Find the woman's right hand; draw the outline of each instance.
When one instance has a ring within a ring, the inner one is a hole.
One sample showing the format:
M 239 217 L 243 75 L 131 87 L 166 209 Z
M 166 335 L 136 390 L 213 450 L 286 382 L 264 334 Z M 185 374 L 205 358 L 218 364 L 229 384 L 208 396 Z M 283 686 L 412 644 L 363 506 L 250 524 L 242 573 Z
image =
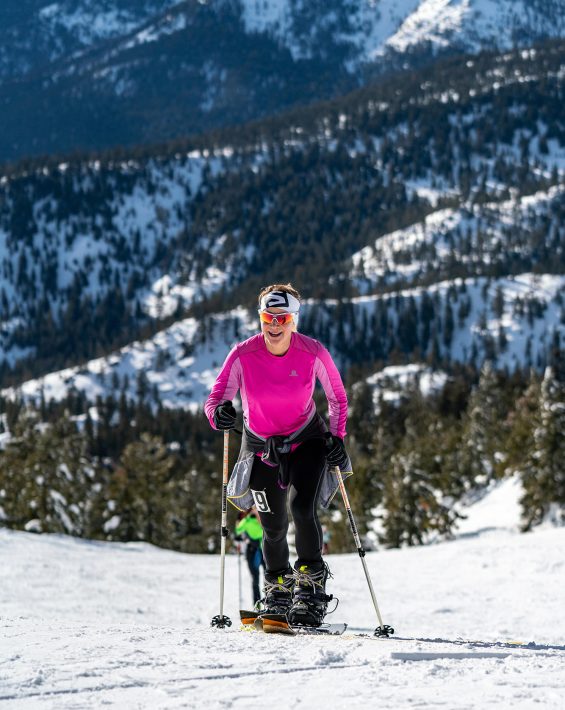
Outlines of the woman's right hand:
M 213 418 L 215 427 L 219 430 L 229 430 L 235 428 L 236 415 L 236 411 L 231 401 L 226 401 L 216 407 Z
M 327 437 L 326 444 L 327 449 L 326 458 L 328 462 L 331 466 L 338 466 L 340 469 L 345 467 L 349 459 L 348 456 L 343 439 L 335 435 Z

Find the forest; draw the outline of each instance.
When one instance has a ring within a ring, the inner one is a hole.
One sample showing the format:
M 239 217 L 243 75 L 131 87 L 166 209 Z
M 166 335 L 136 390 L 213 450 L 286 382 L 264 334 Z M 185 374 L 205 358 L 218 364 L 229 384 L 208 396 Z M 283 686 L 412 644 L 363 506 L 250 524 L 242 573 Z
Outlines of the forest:
M 547 367 L 542 377 L 535 370 L 509 373 L 494 370 L 488 361 L 479 372 L 470 368 L 455 368 L 442 388 L 425 397 L 417 386 L 408 389 L 397 401 L 376 400 L 374 391 L 363 381 L 349 387 L 350 412 L 346 442 L 354 463 L 355 475 L 347 482 L 352 505 L 367 546 L 410 546 L 450 537 L 468 504 L 502 479 L 517 475 L 523 484 L 522 525 L 524 532 L 548 519 L 560 524 L 565 523 L 565 474 L 562 463 L 565 456 L 565 364 L 557 358 L 554 367 Z M 121 397 L 96 402 L 97 421 L 92 420 L 87 400 L 76 394 L 57 404 L 43 402 L 38 408 L 7 400 L 1 402 L 2 429 L 11 434 L 0 454 L 0 524 L 9 528 L 40 532 L 56 532 L 95 539 L 125 541 L 138 540 L 185 552 L 217 552 L 221 491 L 222 436 L 211 429 L 204 415 L 134 404 Z M 321 517 L 331 536 L 333 553 L 352 549 L 341 501 L 335 499 Z M 230 457 L 233 464 L 240 444 L 236 434 L 231 435 Z M 317 395 L 320 412 L 324 410 L 323 395 Z M 234 524 L 236 510 L 230 510 L 230 527 Z

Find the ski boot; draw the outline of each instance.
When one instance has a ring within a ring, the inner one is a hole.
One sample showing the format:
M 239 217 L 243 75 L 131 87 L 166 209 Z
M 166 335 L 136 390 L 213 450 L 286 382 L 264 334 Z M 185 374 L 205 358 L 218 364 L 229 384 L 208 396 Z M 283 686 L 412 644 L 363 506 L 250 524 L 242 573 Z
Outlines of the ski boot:
M 302 565 L 294 571 L 295 587 L 294 585 L 292 605 L 288 611 L 287 617 L 290 624 L 296 626 L 308 626 L 317 627 L 322 624 L 327 610 L 328 602 L 333 599 L 333 595 L 327 595 L 325 591 L 326 580 L 332 576 L 326 563 L 322 562 L 314 565 Z
M 286 614 L 290 608 L 292 603 L 292 594 L 294 582 L 293 570 L 290 568 L 276 572 L 265 571 L 264 591 L 265 595 L 259 603 L 263 605 L 259 614 Z

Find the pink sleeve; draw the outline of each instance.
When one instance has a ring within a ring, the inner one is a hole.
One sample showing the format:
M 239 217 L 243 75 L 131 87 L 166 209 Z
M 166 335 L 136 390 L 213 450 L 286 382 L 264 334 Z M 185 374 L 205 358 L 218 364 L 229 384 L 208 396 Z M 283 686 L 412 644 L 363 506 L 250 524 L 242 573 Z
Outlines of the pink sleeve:
M 319 347 L 315 363 L 315 375 L 319 380 L 325 392 L 328 402 L 330 426 L 330 432 L 342 438 L 346 435 L 347 406 L 347 398 L 341 377 L 334 362 L 329 353 L 323 346 Z
M 228 400 L 232 400 L 240 387 L 241 381 L 241 365 L 238 350 L 236 345 L 231 351 L 227 357 L 207 399 L 204 406 L 204 410 L 212 428 L 216 429 L 213 419 L 215 408 L 224 401 Z

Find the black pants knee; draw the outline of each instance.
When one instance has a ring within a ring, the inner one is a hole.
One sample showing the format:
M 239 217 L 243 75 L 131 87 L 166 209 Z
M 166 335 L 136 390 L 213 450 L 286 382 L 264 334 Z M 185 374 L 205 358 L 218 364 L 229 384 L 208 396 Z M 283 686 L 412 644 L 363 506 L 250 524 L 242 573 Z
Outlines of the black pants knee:
M 270 512 L 259 511 L 260 518 L 264 533 L 263 542 L 263 553 L 267 571 L 277 571 L 287 568 L 289 564 L 289 552 L 287 536 L 289 522 L 287 510 L 287 498 L 295 527 L 295 542 L 297 554 L 297 565 L 321 563 L 322 557 L 323 535 L 317 512 L 320 485 L 325 465 L 325 442 L 321 439 L 312 439 L 305 442 L 288 455 L 289 485 L 288 489 L 282 489 L 278 483 L 278 469 L 268 466 L 257 456 L 254 462 L 251 475 L 250 486 L 253 491 L 260 491 L 265 496 Z

